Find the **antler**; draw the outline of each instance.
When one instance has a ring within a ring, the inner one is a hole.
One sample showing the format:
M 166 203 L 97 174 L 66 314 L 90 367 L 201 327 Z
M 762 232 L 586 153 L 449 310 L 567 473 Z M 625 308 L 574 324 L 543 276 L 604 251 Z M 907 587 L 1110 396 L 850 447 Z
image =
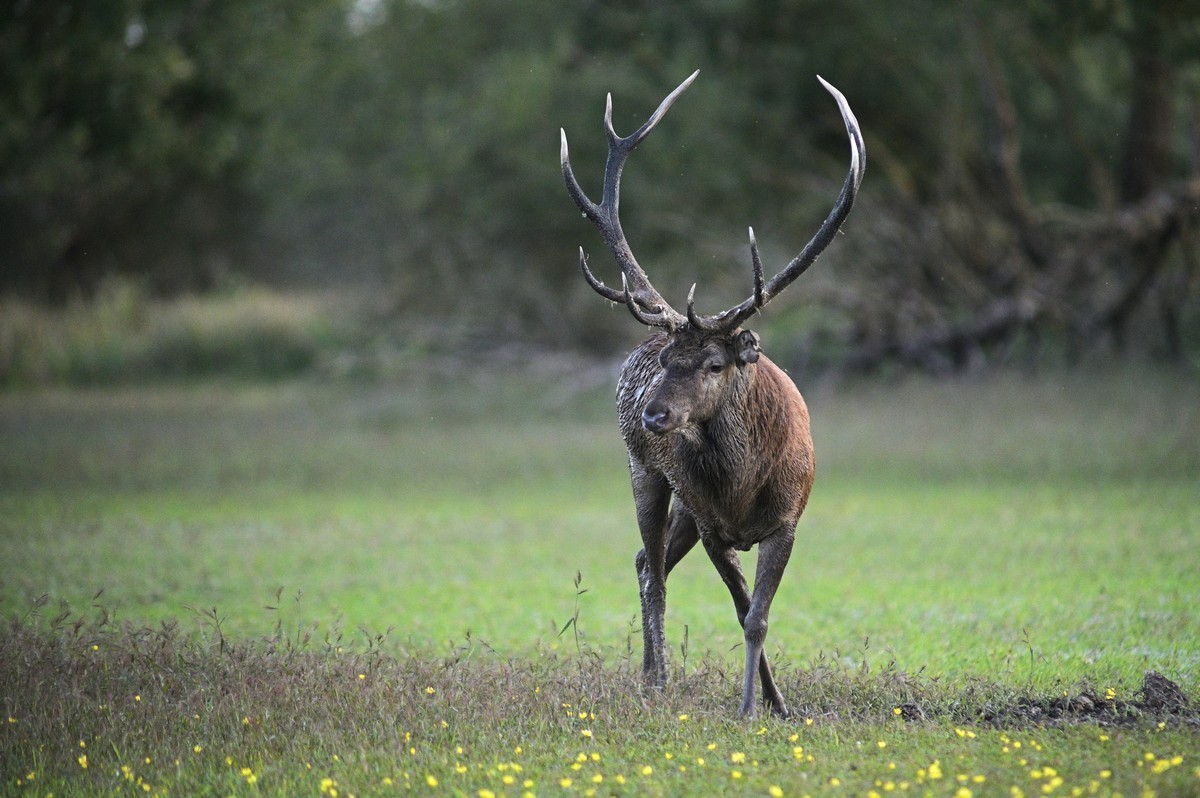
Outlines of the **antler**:
M 668 95 L 645 123 L 630 136 L 622 138 L 615 132 L 612 122 L 612 94 L 607 96 L 604 120 L 608 142 L 608 151 L 601 204 L 597 205 L 586 196 L 576 179 L 570 165 L 565 130 L 561 130 L 561 168 L 568 192 L 585 216 L 595 225 L 622 271 L 622 291 L 607 286 L 593 275 L 588 267 L 586 254 L 580 248 L 580 267 L 588 283 L 595 291 L 608 300 L 625 304 L 640 323 L 673 331 L 686 323 L 687 319 L 668 304 L 650 282 L 648 276 L 636 261 L 624 235 L 618 215 L 620 177 L 626 158 L 652 130 L 679 96 L 687 89 L 699 74 L 698 69 Z
M 810 266 L 831 242 L 850 212 L 864 174 L 866 162 L 865 144 L 856 119 L 842 93 L 818 75 L 818 80 L 837 101 L 851 144 L 851 161 L 849 173 L 833 208 L 816 233 L 799 254 L 764 286 L 762 266 L 753 230 L 749 230 L 750 248 L 754 274 L 754 290 L 752 295 L 737 305 L 713 316 L 703 316 L 696 313 L 694 307 L 694 284 L 687 301 L 687 316 L 691 326 L 708 331 L 733 330 L 782 291 Z

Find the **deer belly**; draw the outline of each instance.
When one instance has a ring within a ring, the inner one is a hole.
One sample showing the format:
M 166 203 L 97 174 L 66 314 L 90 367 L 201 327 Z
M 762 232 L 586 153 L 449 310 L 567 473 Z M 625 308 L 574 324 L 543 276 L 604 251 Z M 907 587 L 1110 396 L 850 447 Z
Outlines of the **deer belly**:
M 774 519 L 764 518 L 760 513 L 752 512 L 729 517 L 713 510 L 711 506 L 704 507 L 700 512 L 696 512 L 694 505 L 684 500 L 683 502 L 696 520 L 699 531 L 703 538 L 743 551 L 749 551 L 752 547 L 781 529 L 794 525 Z M 706 503 L 698 502 L 701 506 Z

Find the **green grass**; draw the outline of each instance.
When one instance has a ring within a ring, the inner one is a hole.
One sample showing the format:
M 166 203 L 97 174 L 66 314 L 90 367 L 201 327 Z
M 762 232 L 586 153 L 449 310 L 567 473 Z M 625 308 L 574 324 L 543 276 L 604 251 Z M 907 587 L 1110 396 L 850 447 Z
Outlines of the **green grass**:
M 343 794 L 388 794 L 408 788 L 456 793 L 533 793 L 710 794 L 735 788 L 748 794 L 894 791 L 983 794 L 1070 794 L 1071 788 L 1168 795 L 1200 792 L 1197 720 L 1136 707 L 1143 672 L 1160 670 L 1196 701 L 1200 678 L 1200 580 L 1195 576 L 1200 539 L 1200 384 L 1186 375 L 1127 369 L 1026 379 L 1009 373 L 947 382 L 821 386 L 808 391 L 818 449 L 818 482 L 774 609 L 768 644 L 799 722 L 735 720 L 741 641 L 727 593 L 700 552 L 685 560 L 670 580 L 668 627 L 675 679 L 662 696 L 637 689 L 640 636 L 632 555 L 639 546 L 609 387 L 573 391 L 570 377 L 482 374 L 456 381 L 416 371 L 390 384 L 212 384 L 72 390 L 41 388 L 0 394 L 0 614 L 22 620 L 0 637 L 0 710 L 13 719 L 0 733 L 4 789 L 33 794 L 132 794 L 138 779 L 167 794 L 319 794 L 325 777 Z M 1093 696 L 1111 712 L 1098 719 L 1037 727 L 1032 715 L 998 710 L 1060 699 Z M 894 715 L 900 705 L 919 706 L 921 718 Z

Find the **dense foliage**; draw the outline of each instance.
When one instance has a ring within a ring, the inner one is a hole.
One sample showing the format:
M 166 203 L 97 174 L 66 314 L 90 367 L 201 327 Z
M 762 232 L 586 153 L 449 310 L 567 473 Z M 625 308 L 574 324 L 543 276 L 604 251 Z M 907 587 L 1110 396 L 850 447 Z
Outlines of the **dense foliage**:
M 993 358 L 1085 351 L 1099 342 L 1187 358 L 1200 350 L 1200 282 L 1195 229 L 1200 201 L 1200 9 L 1177 0 L 945 4 L 736 0 L 703 3 L 347 0 L 237 3 L 232 0 L 71 0 L 8 3 L 0 28 L 0 287 L 53 298 L 91 290 L 112 272 L 131 274 L 158 291 L 209 287 L 232 273 L 329 285 L 371 283 L 392 318 L 455 318 L 468 336 L 531 337 L 602 350 L 628 340 L 629 318 L 606 310 L 577 278 L 575 250 L 583 242 L 608 274 L 607 254 L 566 198 L 557 169 L 558 127 L 571 133 L 573 163 L 586 188 L 598 184 L 604 155 L 601 122 L 605 92 L 613 92 L 616 129 L 631 131 L 668 90 L 697 66 L 703 75 L 627 169 L 623 214 L 630 241 L 665 295 L 678 303 L 697 279 L 714 308 L 748 292 L 745 227 L 753 223 L 769 263 L 781 263 L 803 244 L 831 203 L 845 170 L 846 146 L 834 106 L 814 78 L 820 72 L 848 95 L 866 132 L 870 166 L 861 202 L 827 260 L 773 308 L 769 322 L 786 332 L 785 359 L 848 362 L 867 367 L 894 360 L 942 371 Z

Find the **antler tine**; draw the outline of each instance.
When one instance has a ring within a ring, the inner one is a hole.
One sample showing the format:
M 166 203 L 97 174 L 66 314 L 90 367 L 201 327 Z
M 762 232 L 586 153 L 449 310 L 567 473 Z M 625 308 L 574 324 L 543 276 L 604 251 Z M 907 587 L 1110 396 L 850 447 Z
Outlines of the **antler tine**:
M 664 300 L 635 259 L 626 239 L 618 216 L 620 179 L 626 158 L 658 123 L 676 100 L 691 84 L 699 74 L 698 69 L 665 98 L 646 122 L 630 136 L 620 138 L 612 125 L 612 95 L 607 95 L 604 121 L 608 144 L 602 199 L 599 205 L 589 199 L 580 186 L 570 165 L 566 134 L 560 128 L 561 142 L 560 160 L 565 183 L 569 194 L 583 213 L 596 227 L 621 269 L 624 290 L 620 293 L 606 286 L 592 275 L 586 264 L 586 256 L 581 252 L 581 267 L 588 284 L 606 299 L 627 304 L 635 317 L 644 324 L 673 330 L 685 324 L 685 319 Z
M 588 259 L 586 254 L 582 247 L 580 247 L 579 254 L 579 263 L 585 279 L 592 288 L 602 296 L 612 302 L 621 303 L 625 302 L 625 296 L 623 292 L 619 292 L 607 286 L 593 275 L 588 266 Z
M 764 281 L 763 266 L 754 233 L 753 228 L 749 226 L 748 231 L 753 272 L 754 292 L 754 303 L 756 307 L 760 307 L 765 303 L 764 294 Z
M 689 294 L 687 312 L 689 323 L 694 327 L 708 331 L 717 331 L 723 329 L 733 329 L 765 304 L 763 267 L 753 228 L 748 228 L 753 275 L 753 293 L 750 298 L 737 306 L 710 317 L 697 314 L 694 308 L 694 292 L 697 285 L 693 284 Z M 745 310 L 745 315 L 739 316 L 734 322 L 732 314 Z
M 665 327 L 669 330 L 673 330 L 680 325 L 676 323 L 668 325 L 665 322 L 662 306 L 653 307 L 643 310 L 642 301 L 631 295 L 626 276 L 623 272 L 621 276 L 622 282 L 623 296 L 621 301 L 626 305 L 635 319 L 648 326 L 660 326 Z
M 632 151 L 651 131 L 665 115 L 669 109 L 682 93 L 692 84 L 699 74 L 699 70 L 696 70 L 687 78 L 663 100 L 655 111 L 639 129 L 629 136 L 622 138 L 615 131 L 612 124 L 612 96 L 610 92 L 607 96 L 605 118 L 605 126 L 611 142 L 617 142 L 623 147 L 627 147 L 627 151 Z
M 598 225 L 600 219 L 598 207 L 586 196 L 574 175 L 570 164 L 567 140 L 565 129 L 560 128 L 560 161 L 562 171 L 568 192 L 576 204 L 587 218 Z
M 816 233 L 799 254 L 766 284 L 762 285 L 762 267 L 752 227 L 750 231 L 751 255 L 755 272 L 754 294 L 739 304 L 714 316 L 702 316 L 694 312 L 689 298 L 688 319 L 693 326 L 710 331 L 734 329 L 762 307 L 810 267 L 834 238 L 851 210 L 865 172 L 866 160 L 865 144 L 857 120 L 843 94 L 818 75 L 818 80 L 836 100 L 850 141 L 851 161 L 849 172 L 833 208 Z

